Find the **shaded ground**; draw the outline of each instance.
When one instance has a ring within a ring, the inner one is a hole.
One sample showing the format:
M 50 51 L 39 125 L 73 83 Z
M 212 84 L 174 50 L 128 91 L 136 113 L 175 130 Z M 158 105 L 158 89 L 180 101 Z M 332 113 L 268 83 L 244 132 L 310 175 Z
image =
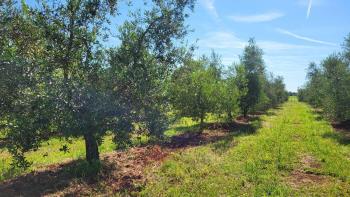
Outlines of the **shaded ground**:
M 132 148 L 126 151 L 109 153 L 102 156 L 102 170 L 98 176 L 92 177 L 85 174 L 92 170 L 86 168 L 86 163 L 83 161 L 74 161 L 48 166 L 41 170 L 37 171 L 0 183 L 0 196 L 76 196 L 100 194 L 109 195 L 117 192 L 130 194 L 141 191 L 147 181 L 143 174 L 144 169 L 153 165 L 157 165 L 172 152 L 191 147 L 203 145 L 232 137 L 235 134 L 254 132 L 256 128 L 248 122 L 259 118 L 255 116 L 243 121 L 239 120 L 232 123 L 219 123 L 207 124 L 207 127 L 203 133 L 188 132 L 171 138 L 168 142 L 164 142 L 160 144 L 141 147 Z
M 100 193 L 99 189 L 106 192 L 113 192 L 125 189 L 134 189 L 133 181 L 143 183 L 142 171 L 146 165 L 156 161 L 160 161 L 169 153 L 158 146 L 146 146 L 148 147 L 133 148 L 125 152 L 115 152 L 108 154 L 102 156 L 102 172 L 96 177 L 84 177 L 84 173 L 88 173 L 88 169 L 84 168 L 85 161 L 76 161 L 55 165 L 51 165 L 42 170 L 33 172 L 26 175 L 5 182 L 0 184 L 0 196 L 30 196 L 57 195 L 61 196 L 70 195 L 90 195 L 96 193 Z
M 331 125 L 336 132 L 331 132 L 327 133 L 322 137 L 335 139 L 339 143 L 343 145 L 349 145 L 350 143 L 350 120 L 346 120 L 348 121 L 338 122 L 332 122 Z M 318 121 L 324 120 L 323 114 L 321 109 L 315 109 L 311 110 L 313 111 L 315 115 L 315 119 Z
M 336 130 L 341 131 L 346 131 L 350 132 L 350 120 L 346 121 L 338 123 L 333 123 L 332 125 Z
M 350 143 L 350 120 L 349 120 L 347 121 L 346 121 L 338 123 L 332 123 L 332 127 L 334 128 L 336 132 L 330 133 L 325 134 L 324 137 L 328 138 L 332 138 L 338 141 L 338 143 L 342 144 L 343 145 L 349 145 Z
M 0 137 L 0 149 L 1 149 L 5 148 L 6 144 L 5 143 L 5 139 L 1 139 Z

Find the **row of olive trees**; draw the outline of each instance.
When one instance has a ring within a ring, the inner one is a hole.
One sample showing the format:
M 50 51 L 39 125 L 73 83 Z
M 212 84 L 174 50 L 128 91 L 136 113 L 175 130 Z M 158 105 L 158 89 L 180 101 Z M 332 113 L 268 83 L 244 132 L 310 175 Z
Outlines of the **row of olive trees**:
M 5 0 L 0 2 L 0 130 L 6 137 L 6 146 L 14 158 L 13 166 L 27 167 L 31 164 L 25 159 L 25 152 L 38 149 L 43 141 L 52 136 L 75 137 L 83 137 L 86 145 L 86 158 L 89 163 L 100 160 L 98 147 L 107 131 L 113 132 L 118 148 L 129 146 L 131 132 L 140 127 L 151 135 L 159 136 L 167 126 L 165 94 L 165 83 L 172 70 L 180 61 L 183 54 L 182 48 L 178 46 L 188 33 L 185 21 L 194 6 L 194 0 L 151 0 L 146 9 L 138 10 L 130 9 L 130 17 L 119 28 L 119 39 L 121 43 L 115 48 L 105 49 L 102 42 L 109 34 L 110 21 L 119 16 L 118 8 L 120 3 L 118 0 L 69 0 L 37 1 L 34 6 L 28 6 L 25 1 Z
M 308 80 L 305 86 L 298 91 L 299 100 L 309 103 L 315 107 L 322 109 L 326 117 L 332 120 L 339 121 L 350 120 L 350 34 L 345 41 L 343 53 L 333 54 L 323 60 L 320 66 L 318 66 L 314 63 L 310 63 L 308 70 L 307 77 Z
M 190 58 L 186 59 L 183 65 L 175 70 L 172 76 L 168 91 L 171 104 L 175 110 L 181 116 L 187 116 L 200 121 L 200 130 L 202 130 L 205 117 L 209 113 L 220 114 L 225 114 L 229 121 L 232 121 L 235 116 L 242 114 L 246 117 L 249 113 L 274 107 L 288 99 L 288 93 L 286 92 L 282 77 L 267 76 L 263 59 L 263 51 L 258 47 L 253 39 L 251 39 L 248 46 L 245 47 L 240 64 L 235 65 L 224 71 L 219 56 L 214 53 L 209 57 L 203 57 L 198 60 Z
M 131 9 L 130 17 L 119 27 L 118 36 L 120 43 L 117 47 L 105 49 L 103 42 L 114 29 L 109 29 L 111 20 L 118 16 L 119 0 L 73 0 L 39 1 L 33 6 L 28 6 L 22 1 L 6 0 L 0 2 L 0 32 L 2 36 L 0 42 L 0 130 L 6 137 L 6 147 L 14 157 L 13 166 L 25 167 L 31 164 L 25 159 L 25 153 L 39 148 L 43 141 L 53 136 L 72 137 L 84 137 L 86 149 L 86 159 L 91 163 L 99 160 L 99 146 L 107 132 L 112 132 L 118 148 L 124 148 L 130 146 L 132 133 L 139 130 L 160 139 L 169 123 L 168 112 L 174 109 L 182 116 L 189 116 L 203 121 L 207 113 L 211 112 L 221 114 L 226 113 L 230 119 L 241 112 L 246 116 L 250 112 L 275 106 L 287 99 L 282 78 L 269 78 L 266 74 L 261 51 L 252 39 L 245 50 L 240 64 L 233 67 L 224 75 L 218 55 L 194 61 L 191 55 L 191 51 L 181 46 L 187 32 L 185 21 L 194 6 L 194 0 L 151 0 L 146 9 L 139 10 Z

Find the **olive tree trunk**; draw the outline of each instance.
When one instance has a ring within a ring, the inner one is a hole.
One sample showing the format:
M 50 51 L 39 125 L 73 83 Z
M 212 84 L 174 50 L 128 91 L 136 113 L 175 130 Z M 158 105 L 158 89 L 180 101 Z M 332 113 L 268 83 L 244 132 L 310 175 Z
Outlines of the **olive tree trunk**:
M 93 161 L 98 161 L 100 160 L 99 155 L 98 145 L 97 141 L 95 137 L 92 133 L 89 132 L 85 134 L 84 137 L 86 149 L 86 160 L 90 163 L 95 162 Z

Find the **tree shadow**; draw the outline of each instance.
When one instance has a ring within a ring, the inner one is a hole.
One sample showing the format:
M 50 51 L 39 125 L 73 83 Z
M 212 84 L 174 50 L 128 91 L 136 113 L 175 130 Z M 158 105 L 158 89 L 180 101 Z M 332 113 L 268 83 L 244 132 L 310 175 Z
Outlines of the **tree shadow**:
M 266 114 L 268 116 L 276 116 L 277 114 L 273 111 L 267 111 Z
M 4 149 L 6 146 L 7 145 L 8 141 L 7 137 L 3 134 L 0 133 L 0 149 Z M 0 127 L 0 131 L 1 133 L 1 129 Z
M 255 134 L 256 130 L 260 128 L 262 124 L 259 116 L 250 116 L 248 122 L 242 121 L 238 121 L 236 120 L 232 122 L 226 123 L 228 122 L 218 123 L 206 123 L 203 132 L 199 133 L 200 132 L 193 132 L 193 130 L 190 130 L 179 135 L 171 137 L 168 141 L 164 142 L 161 146 L 167 148 L 174 149 L 178 149 L 205 145 L 218 142 L 220 141 L 221 147 L 225 147 L 225 144 L 229 144 L 233 138 L 242 135 L 246 135 Z
M 188 132 L 194 132 L 198 130 L 199 128 L 199 124 L 194 124 L 196 125 L 186 126 L 180 126 L 172 128 L 175 132 L 176 130 L 176 133 L 180 134 Z
M 212 144 L 212 146 L 213 150 L 217 153 L 222 154 L 229 150 L 234 146 L 236 145 L 235 138 L 241 136 L 251 135 L 255 134 L 258 129 L 262 127 L 262 123 L 260 117 L 258 116 L 253 116 L 255 117 L 251 117 L 250 122 L 246 123 L 238 122 L 236 121 L 225 125 L 224 128 L 228 129 L 228 135 L 224 138 Z
M 205 125 L 204 133 L 192 132 L 197 126 L 177 128 L 184 133 L 173 137 L 168 140 L 151 145 L 133 148 L 126 151 L 119 151 L 112 152 L 104 156 L 100 167 L 88 165 L 85 160 L 77 160 L 45 167 L 41 170 L 35 171 L 0 183 L 0 196 L 32 196 L 55 195 L 59 194 L 76 196 L 74 195 L 88 194 L 93 191 L 101 185 L 108 187 L 112 187 L 108 191 L 118 192 L 123 191 L 127 192 L 140 190 L 140 185 L 145 184 L 143 169 L 151 162 L 156 161 L 161 161 L 171 152 L 178 151 L 182 149 L 210 144 L 213 150 L 218 153 L 223 153 L 230 149 L 235 143 L 234 138 L 242 135 L 250 135 L 256 133 L 256 130 L 261 127 L 261 122 L 259 116 L 251 116 L 248 122 L 235 121 L 230 123 L 209 123 Z M 96 169 L 101 169 L 98 174 Z M 106 191 L 103 188 L 100 192 Z
M 336 122 L 338 123 L 332 123 L 333 128 L 339 131 L 350 131 L 350 120 L 346 120 L 348 121 Z
M 328 132 L 323 135 L 324 138 L 330 138 L 337 141 L 339 144 L 344 145 L 349 145 L 350 143 L 350 132 L 348 132 L 348 135 L 338 132 Z
M 6 143 L 5 139 L 1 139 L 0 137 L 0 149 L 4 149 L 6 147 Z
M 328 138 L 334 139 L 335 140 L 340 144 L 345 145 L 349 145 L 350 143 L 350 120 L 346 121 L 345 121 L 337 123 L 333 123 L 331 124 L 333 128 L 336 131 L 332 132 L 329 132 L 323 135 L 323 137 Z
M 334 130 L 335 131 L 331 131 L 324 134 L 323 135 L 324 138 L 329 138 L 334 140 L 338 142 L 339 144 L 344 145 L 349 145 L 350 143 L 350 120 L 346 120 L 348 121 L 338 122 L 332 122 L 331 125 Z M 317 121 L 330 121 L 326 119 L 322 110 L 318 109 L 312 109 L 312 113 L 314 114 L 314 119 Z
M 126 151 L 116 151 L 106 154 L 101 157 L 101 162 L 90 164 L 83 160 L 77 160 L 59 164 L 44 167 L 44 169 L 29 173 L 0 183 L 0 197 L 5 196 L 44 196 L 48 195 L 59 196 L 98 196 L 98 194 L 111 194 L 119 192 L 136 192 L 141 190 L 145 179 L 143 171 L 150 162 L 160 161 L 168 155 L 167 150 L 163 150 L 158 146 L 149 146 L 147 147 L 138 147 L 132 148 Z
M 0 183 L 0 196 L 40 196 L 47 195 L 61 191 L 69 186 L 74 179 L 80 178 L 87 183 L 92 183 L 96 181 L 93 176 L 87 177 L 88 176 L 83 177 L 74 172 L 85 172 L 90 170 L 84 169 L 83 168 L 85 161 L 81 160 L 75 160 L 65 164 L 54 165 L 50 167 L 45 167 L 48 169 L 41 171 L 35 171 Z

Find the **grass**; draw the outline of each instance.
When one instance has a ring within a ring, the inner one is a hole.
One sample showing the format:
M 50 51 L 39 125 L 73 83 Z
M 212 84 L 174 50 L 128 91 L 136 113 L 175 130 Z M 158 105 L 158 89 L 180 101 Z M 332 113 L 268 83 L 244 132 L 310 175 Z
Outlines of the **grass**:
M 198 131 L 199 127 L 199 123 L 198 121 L 194 121 L 192 118 L 186 117 L 184 117 L 178 120 L 165 131 L 165 136 L 169 137 L 185 133 L 185 132 L 189 132 Z M 216 115 L 212 114 L 207 114 L 206 118 L 205 119 L 205 123 L 211 123 L 224 121 L 224 117 L 220 117 Z
M 33 164 L 30 168 L 25 171 L 18 169 L 12 169 L 10 165 L 11 164 L 12 156 L 7 152 L 5 148 L 0 148 L 0 181 L 15 177 L 21 174 L 35 170 L 45 168 L 46 165 L 61 163 L 65 161 L 76 160 L 80 160 L 85 158 L 85 146 L 83 138 L 77 138 L 67 139 L 55 137 L 47 141 L 43 142 L 41 147 L 37 151 L 33 151 L 26 153 L 26 158 Z M 185 132 L 194 131 L 198 130 L 198 122 L 194 121 L 190 118 L 183 118 L 175 122 L 166 132 L 165 130 L 165 135 L 169 137 L 180 134 Z M 113 139 L 113 135 L 109 135 L 104 138 L 103 143 L 99 147 L 100 154 L 107 153 L 115 150 L 116 146 L 112 139 Z M 145 136 L 133 137 L 133 145 L 137 146 L 138 145 L 147 143 L 148 139 L 150 139 Z M 214 122 L 218 120 L 216 116 L 208 114 L 206 122 Z M 60 151 L 63 145 L 67 145 L 69 151 L 67 152 Z M 0 138 L 4 137 L 0 132 Z
M 221 142 L 193 148 L 175 154 L 164 162 L 159 168 L 148 170 L 150 181 L 142 192 L 143 196 L 266 196 L 270 195 L 275 196 L 350 196 L 350 144 L 339 143 L 339 136 L 333 130 L 329 123 L 319 119 L 308 105 L 299 102 L 293 97 L 279 109 L 271 110 L 269 114 L 262 117 L 263 127 L 248 135 L 238 135 L 233 137 L 229 147 L 223 146 Z
M 135 195 L 148 196 L 350 196 L 350 146 L 340 133 L 335 132 L 328 122 L 323 120 L 306 104 L 298 102 L 294 96 L 290 100 L 277 109 L 271 110 L 253 123 L 242 128 L 238 127 L 224 139 L 213 143 L 193 147 L 174 153 L 169 157 L 158 167 L 153 166 L 146 170 L 148 182 L 141 192 Z M 60 163 L 66 160 L 74 160 L 83 159 L 85 154 L 84 140 L 75 138 L 72 144 L 58 138 L 53 138 L 48 141 L 36 152 L 30 152 L 26 155 L 33 164 L 29 170 L 43 169 L 50 164 Z M 171 126 L 166 132 L 166 136 L 172 136 L 187 132 L 196 131 L 198 127 L 196 122 L 189 118 L 183 118 Z M 10 170 L 11 156 L 5 151 L 0 149 L 0 181 L 13 177 L 25 172 Z M 111 134 L 105 138 L 100 148 L 101 154 L 115 150 Z M 134 144 L 146 143 L 148 138 L 134 138 Z M 221 118 L 209 115 L 206 122 L 216 122 Z M 58 150 L 66 143 L 70 151 L 65 153 Z M 89 173 L 84 171 L 75 173 Z
M 65 161 L 81 159 L 85 157 L 85 147 L 84 140 L 81 138 L 74 139 L 74 143 L 69 143 L 69 141 L 64 139 L 57 138 L 53 138 L 43 143 L 41 148 L 36 151 L 28 152 L 26 155 L 28 161 L 32 162 L 32 166 L 27 170 L 27 172 L 44 167 L 51 164 L 61 163 Z M 24 172 L 19 169 L 11 169 L 10 165 L 12 158 L 10 154 L 6 150 L 2 149 L 0 152 L 0 181 L 6 179 L 11 178 L 20 174 Z M 106 136 L 102 144 L 99 148 L 101 153 L 109 152 L 115 149 L 115 146 L 112 141 L 112 136 Z M 65 143 L 69 148 L 68 152 L 64 152 L 59 150 Z

